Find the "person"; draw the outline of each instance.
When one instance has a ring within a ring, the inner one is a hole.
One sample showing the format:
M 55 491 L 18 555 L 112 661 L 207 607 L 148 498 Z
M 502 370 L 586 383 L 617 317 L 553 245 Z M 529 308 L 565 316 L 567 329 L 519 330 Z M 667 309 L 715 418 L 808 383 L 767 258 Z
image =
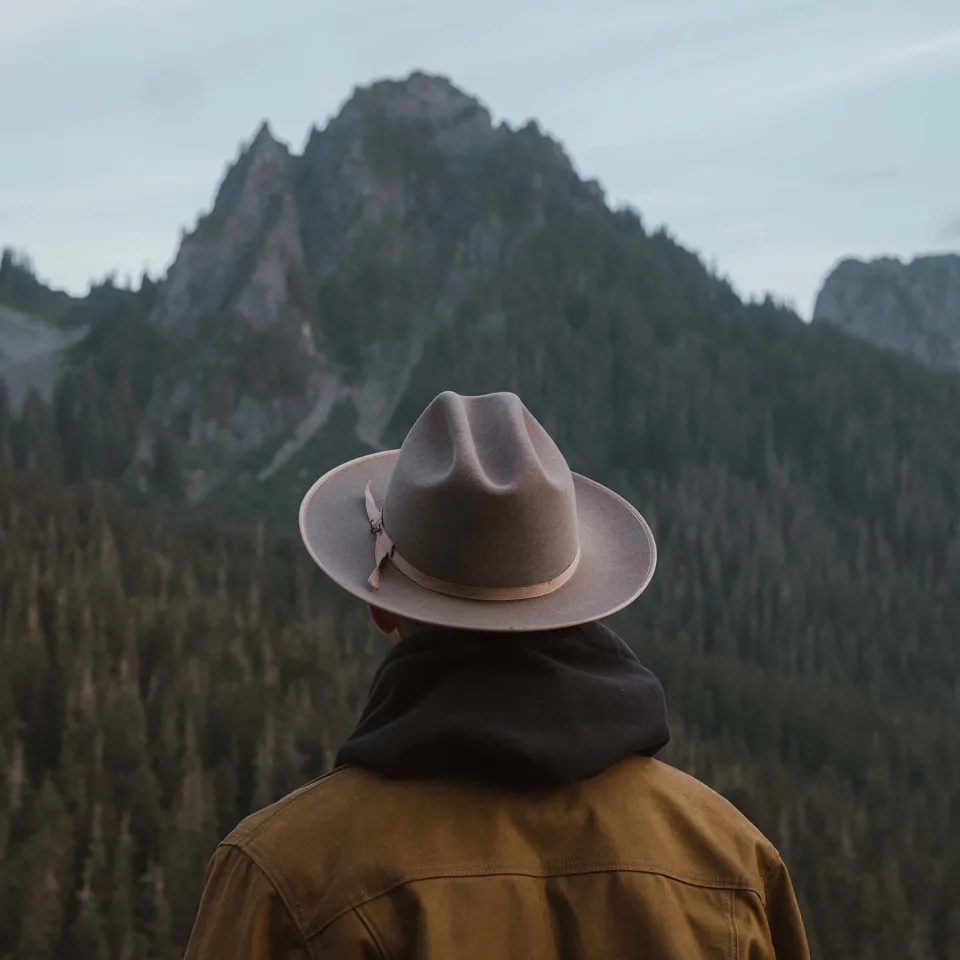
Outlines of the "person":
M 734 958 L 808 960 L 809 951 L 790 875 L 775 847 L 731 805 L 708 787 L 654 757 L 669 741 L 664 694 L 658 681 L 602 620 L 639 597 L 655 573 L 656 547 L 650 528 L 636 508 L 611 490 L 572 471 L 553 440 L 514 393 L 467 397 L 447 391 L 432 400 L 397 451 L 373 454 L 341 465 L 315 482 L 299 510 L 302 539 L 316 564 L 341 587 L 368 603 L 376 626 L 396 642 L 373 679 L 368 703 L 331 772 L 244 820 L 219 846 L 210 864 L 186 960 L 292 960 L 296 958 L 413 958 L 453 960 L 528 958 Z

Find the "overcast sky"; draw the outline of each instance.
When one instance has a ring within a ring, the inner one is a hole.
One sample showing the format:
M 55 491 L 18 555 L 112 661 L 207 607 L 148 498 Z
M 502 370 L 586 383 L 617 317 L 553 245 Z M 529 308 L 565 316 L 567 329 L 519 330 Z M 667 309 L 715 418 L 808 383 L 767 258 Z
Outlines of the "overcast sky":
M 264 117 L 298 151 L 312 122 L 322 125 L 358 84 L 419 69 L 445 74 L 488 105 L 496 117 L 516 124 L 532 117 L 564 143 L 583 175 L 600 179 L 614 202 L 630 203 L 651 226 L 663 223 L 748 294 L 771 290 L 808 316 L 821 277 L 839 257 L 960 250 L 960 0 L 589 0 L 490 0 L 469 4 L 436 0 L 41 0 L 0 0 L 0 244 L 26 249 L 44 278 L 78 292 L 104 274 L 166 269 L 182 228 L 209 204 L 225 166 Z

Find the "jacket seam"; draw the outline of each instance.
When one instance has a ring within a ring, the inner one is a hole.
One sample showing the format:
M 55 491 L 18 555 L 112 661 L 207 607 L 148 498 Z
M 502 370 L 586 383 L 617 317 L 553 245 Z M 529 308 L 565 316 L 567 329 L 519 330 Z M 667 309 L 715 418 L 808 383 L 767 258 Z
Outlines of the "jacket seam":
M 756 897 L 763 909 L 766 909 L 767 905 L 767 899 L 764 893 L 752 888 L 740 888 L 745 892 Z
M 784 863 L 782 858 L 778 851 L 774 851 L 774 856 L 769 858 L 763 866 L 761 873 L 761 877 L 765 891 L 773 874 L 784 868 Z
M 261 872 L 267 880 L 274 888 L 281 902 L 293 921 L 302 940 L 309 953 L 313 955 L 309 942 L 310 938 L 306 933 L 302 914 L 299 908 L 299 904 L 282 875 L 276 871 L 260 857 L 254 855 L 254 852 L 234 843 L 225 843 L 221 846 L 232 846 L 242 855 L 248 858 Z
M 288 912 L 296 925 L 302 939 L 307 943 L 310 938 L 306 930 L 299 902 L 283 876 L 279 871 L 275 870 L 269 860 L 251 844 L 242 844 L 224 841 L 223 846 L 232 846 L 254 863 L 275 889 Z
M 241 826 L 235 829 L 232 834 L 223 841 L 224 845 L 240 846 L 247 841 L 253 839 L 270 822 L 303 794 L 340 774 L 345 772 L 345 768 L 337 768 L 309 782 L 275 804 L 273 810 L 267 815 L 245 829 Z
M 555 864 L 553 869 L 513 868 L 495 864 L 475 864 L 469 867 L 441 867 L 419 875 L 409 875 L 392 880 L 371 891 L 363 891 L 348 900 L 346 905 L 330 916 L 303 929 L 302 934 L 308 939 L 317 935 L 344 916 L 409 884 L 440 879 L 464 879 L 499 876 L 515 876 L 546 879 L 604 873 L 626 872 L 654 875 L 704 889 L 740 891 L 755 894 L 763 904 L 765 899 L 762 893 L 745 878 L 728 878 L 706 875 L 687 874 L 681 871 L 671 870 L 656 862 L 636 861 L 590 861 Z
M 358 905 L 353 911 L 361 924 L 365 929 L 371 941 L 376 949 L 381 960 L 389 960 L 386 950 L 380 937 L 378 932 L 375 928 L 371 919 L 364 914 L 362 908 L 363 905 Z
M 731 956 L 732 960 L 739 960 L 740 953 L 739 938 L 739 933 L 736 920 L 736 890 L 730 890 L 730 917 L 731 929 L 732 949 Z
M 767 893 L 771 879 L 775 873 L 785 869 L 784 863 L 779 853 L 775 851 L 775 856 L 769 859 L 762 865 L 761 872 L 761 887 L 758 893 L 762 906 L 766 907 Z

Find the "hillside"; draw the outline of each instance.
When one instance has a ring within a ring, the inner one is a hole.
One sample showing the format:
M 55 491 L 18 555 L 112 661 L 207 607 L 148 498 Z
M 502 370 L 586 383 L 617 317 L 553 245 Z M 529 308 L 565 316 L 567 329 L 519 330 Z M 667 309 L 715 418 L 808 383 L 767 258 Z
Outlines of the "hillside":
M 812 321 L 828 323 L 855 336 L 915 358 L 937 369 L 960 370 L 960 254 L 917 257 L 906 263 L 889 257 L 867 262 L 849 259 L 838 264 L 826 279 L 816 301 Z
M 119 571 L 155 570 L 154 555 L 195 558 L 208 574 L 183 575 L 180 620 L 160 623 L 149 636 L 193 638 L 139 673 L 151 758 L 159 735 L 184 738 L 188 715 L 203 730 L 210 676 L 227 676 L 225 704 L 249 704 L 248 731 L 260 730 L 272 709 L 246 660 L 301 664 L 305 654 L 296 605 L 279 605 L 269 628 L 244 627 L 252 532 L 261 516 L 281 538 L 295 531 L 296 504 L 311 479 L 341 458 L 397 442 L 427 401 L 444 387 L 467 393 L 514 389 L 555 436 L 574 466 L 624 491 L 651 519 L 662 552 L 653 588 L 618 624 L 665 683 L 680 735 L 670 756 L 729 794 L 775 839 L 792 865 L 819 957 L 949 958 L 960 952 L 959 847 L 960 611 L 960 381 L 818 323 L 809 327 L 771 301 L 748 305 L 663 231 L 649 232 L 636 213 L 609 209 L 596 185 L 582 181 L 559 145 L 531 123 L 519 130 L 493 125 L 485 108 L 441 79 L 417 76 L 359 90 L 296 157 L 263 128 L 227 172 L 212 209 L 188 235 L 167 279 L 132 292 L 104 285 L 70 309 L 71 324 L 88 331 L 65 358 L 51 403 L 32 393 L 14 415 L 0 396 L 0 459 L 69 483 L 109 482 L 145 510 L 139 520 L 120 512 L 111 522 L 131 531 Z M 0 655 L 59 689 L 85 675 L 83 650 L 53 655 L 58 590 L 80 606 L 68 623 L 84 625 L 84 604 L 119 604 L 108 656 L 98 657 L 93 688 L 111 690 L 123 656 L 141 656 L 147 634 L 115 625 L 154 617 L 163 588 L 159 571 L 120 591 L 93 535 L 70 519 L 74 494 L 33 492 L 33 483 L 11 479 L 2 507 L 9 550 L 0 551 L 0 595 L 10 648 Z M 217 726 L 203 756 L 210 796 L 230 797 L 233 764 L 247 770 L 251 732 L 233 746 Z M 63 772 L 58 752 L 43 732 L 32 734 L 30 789 L 42 791 L 44 773 L 56 769 L 58 797 L 97 770 L 95 756 Z M 300 560 L 257 595 L 330 598 Z M 182 739 L 176 772 L 160 774 L 159 811 L 171 811 L 192 747 Z M 275 729 L 314 725 L 321 701 L 299 693 Z M 170 511 L 247 529 L 226 533 L 171 532 Z M 207 824 L 174 887 L 183 892 L 216 831 Z M 220 560 L 241 564 L 237 592 L 217 592 Z M 138 838 L 138 872 L 156 857 L 156 826 Z M 35 629 L 23 590 L 34 582 L 47 593 Z M 288 767 L 276 789 L 316 769 L 317 753 Z M 51 724 L 30 701 L 16 702 L 22 724 Z M 215 822 L 221 832 L 252 796 L 244 792 Z M 0 952 L 21 937 L 18 914 L 8 916 Z M 12 873 L 19 903 L 33 901 L 31 881 Z M 336 619 L 324 636 L 368 636 Z M 75 852 L 72 891 L 82 890 L 83 852 Z M 156 917 L 144 908 L 137 927 L 152 938 Z M 191 902 L 185 891 L 176 912 L 181 930 Z M 58 549 L 39 547 L 63 524 Z M 1 725 L 11 751 L 22 734 Z M 69 905 L 49 923 L 68 927 Z M 167 683 L 177 707 L 162 707 Z M 102 575 L 105 594 L 87 590 Z
M 240 538 L 123 513 L 111 497 L 85 491 L 65 493 L 40 478 L 0 468 L 0 764 L 0 956 L 22 960 L 172 960 L 182 956 L 209 858 L 217 841 L 243 816 L 327 769 L 333 752 L 350 730 L 380 648 L 363 610 L 343 602 L 294 546 L 253 534 Z
M 348 732 L 382 647 L 361 607 L 336 593 L 293 544 L 256 533 L 229 536 L 209 526 L 183 526 L 128 512 L 102 493 L 60 491 L 41 478 L 0 469 L 0 657 L 6 666 L 0 684 L 0 956 L 72 960 L 173 960 L 182 955 L 211 849 L 239 818 L 327 769 L 336 746 Z M 883 585 L 909 591 L 875 597 L 841 567 L 822 571 L 822 580 L 833 580 L 833 606 L 804 597 L 813 579 L 806 567 L 784 577 L 772 539 L 722 595 L 722 568 L 730 559 L 707 553 L 693 576 L 668 561 L 673 577 L 616 624 L 666 683 L 675 737 L 664 758 L 700 776 L 724 793 L 768 832 L 790 862 L 817 958 L 866 955 L 893 960 L 915 943 L 917 956 L 952 959 L 960 948 L 960 918 L 954 894 L 960 883 L 956 701 L 956 648 L 929 627 L 946 616 L 943 630 L 956 630 L 956 615 L 939 602 L 912 634 L 908 628 L 924 597 L 902 574 Z

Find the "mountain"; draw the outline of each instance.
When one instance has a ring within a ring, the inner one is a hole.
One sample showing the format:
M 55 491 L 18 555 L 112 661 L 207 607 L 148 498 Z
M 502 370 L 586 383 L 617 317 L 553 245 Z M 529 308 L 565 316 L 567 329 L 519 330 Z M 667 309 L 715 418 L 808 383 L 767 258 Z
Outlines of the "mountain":
M 915 358 L 937 369 L 960 369 L 960 254 L 917 257 L 908 264 L 892 258 L 883 258 L 869 262 L 852 259 L 843 260 L 829 274 L 816 300 L 813 321 L 831 324 L 853 335 Z
M 494 344 L 508 322 L 497 285 L 544 229 L 547 204 L 571 200 L 600 205 L 580 182 L 559 147 L 530 126 L 519 132 L 493 126 L 488 110 L 444 80 L 417 74 L 402 83 L 382 82 L 358 92 L 324 131 L 313 130 L 301 156 L 292 156 L 264 125 L 224 178 L 212 210 L 186 238 L 164 284 L 151 320 L 176 346 L 177 361 L 165 375 L 150 406 L 134 459 L 142 488 L 147 485 L 159 442 L 175 450 L 187 500 L 194 503 L 273 480 L 285 472 L 296 479 L 289 489 L 343 452 L 364 453 L 396 440 L 396 416 L 428 349 L 453 325 L 472 328 L 481 340 Z
M 311 480 L 343 458 L 398 443 L 426 402 L 440 391 L 515 390 L 557 439 L 574 468 L 622 490 L 651 520 L 661 552 L 652 589 L 615 623 L 665 682 L 677 737 L 668 757 L 724 792 L 773 837 L 793 869 L 817 956 L 953 957 L 960 951 L 960 806 L 960 645 L 960 419 L 960 381 L 820 322 L 810 325 L 769 299 L 747 304 L 664 230 L 650 231 L 633 211 L 611 208 L 598 185 L 582 180 L 561 146 L 532 123 L 511 129 L 445 79 L 418 74 L 356 90 L 338 115 L 295 156 L 264 126 L 229 168 L 209 213 L 188 233 L 167 277 L 129 290 L 104 282 L 82 300 L 32 302 L 0 292 L 0 303 L 82 336 L 60 357 L 52 393 L 30 392 L 16 410 L 0 390 L 0 471 L 16 468 L 0 494 L 0 658 L 35 685 L 0 693 L 0 739 L 7 756 L 24 756 L 30 789 L 46 806 L 20 807 L 14 839 L 46 850 L 69 833 L 73 875 L 47 903 L 49 928 L 69 931 L 85 903 L 105 925 L 114 899 L 105 879 L 84 895 L 86 847 L 97 834 L 94 795 L 114 811 L 106 849 L 126 845 L 122 814 L 130 813 L 138 872 L 161 865 L 185 891 L 215 832 L 253 803 L 253 771 L 285 724 L 299 731 L 328 724 L 320 697 L 295 688 L 312 635 L 362 646 L 368 636 L 301 567 L 280 564 L 274 580 L 248 569 L 259 523 L 296 556 L 296 506 Z M 133 751 L 102 704 L 86 731 L 95 748 L 75 759 L 54 734 L 86 694 L 77 679 L 89 675 L 95 691 L 116 691 L 134 659 L 146 731 Z M 154 956 L 175 956 L 165 914 L 156 898 L 138 909 L 136 929 Z M 159 785 L 134 796 L 108 790 L 135 762 L 148 764 Z M 220 676 L 245 732 L 233 739 L 209 702 Z M 85 527 L 91 487 L 135 506 Z M 43 878 L 16 872 L 0 904 L 31 905 Z M 272 789 L 312 774 L 319 754 L 290 752 Z M 250 627 L 248 590 L 278 603 L 269 628 Z M 22 908 L 9 906 L 0 952 L 18 950 Z M 179 574 L 175 615 L 162 612 L 172 600 L 153 553 Z M 306 597 L 330 613 L 324 632 L 301 619 Z M 60 803 L 70 795 L 90 800 L 67 824 Z M 335 657 L 335 676 L 356 685 L 359 668 Z M 162 854 L 171 817 L 187 835 Z M 174 909 L 181 934 L 192 904 L 185 892 Z M 127 531 L 118 560 L 104 529 Z M 42 499 L 40 475 L 58 488 Z

